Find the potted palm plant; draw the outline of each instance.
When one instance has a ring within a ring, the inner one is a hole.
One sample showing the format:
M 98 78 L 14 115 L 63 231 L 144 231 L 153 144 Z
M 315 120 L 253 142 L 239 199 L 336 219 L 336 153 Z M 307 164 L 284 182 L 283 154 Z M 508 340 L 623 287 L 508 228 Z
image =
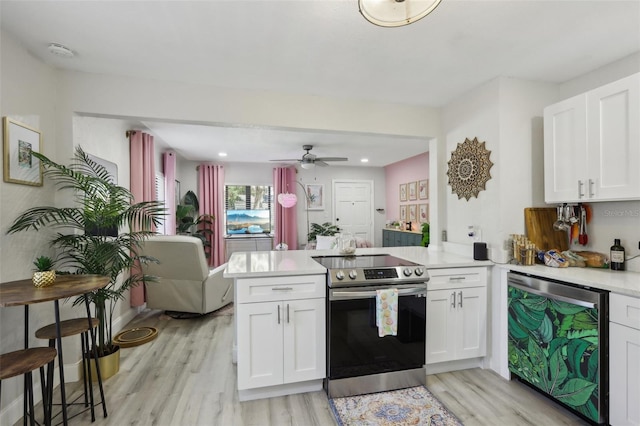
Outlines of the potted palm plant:
M 184 202 L 176 207 L 176 233 L 179 234 L 196 236 L 202 240 L 206 256 L 210 258 L 210 251 L 211 245 L 208 237 L 213 234 L 214 216 L 206 214 L 195 216 L 199 210 L 199 202 L 197 196 L 193 191 L 188 190 L 183 198 Z
M 118 301 L 122 299 L 130 288 L 153 278 L 140 273 L 138 268 L 134 268 L 138 262 L 146 262 L 152 260 L 138 255 L 139 244 L 153 233 L 153 227 L 158 225 L 164 213 L 163 203 L 156 201 L 133 203 L 133 197 L 130 191 L 114 183 L 108 171 L 85 154 L 81 147 L 76 147 L 72 164 L 68 166 L 55 163 L 40 153 L 32 152 L 43 164 L 45 177 L 50 178 L 60 190 L 69 190 L 73 192 L 76 203 L 71 207 L 55 207 L 47 206 L 30 208 L 20 215 L 9 228 L 8 233 L 53 228 L 59 230 L 50 241 L 51 246 L 59 252 L 57 259 L 58 265 L 71 273 L 104 275 L 111 278 L 107 286 L 76 299 L 74 305 L 84 303 L 85 297 L 94 305 L 99 324 L 96 343 L 99 356 L 105 356 L 119 352 L 113 341 L 113 314 Z

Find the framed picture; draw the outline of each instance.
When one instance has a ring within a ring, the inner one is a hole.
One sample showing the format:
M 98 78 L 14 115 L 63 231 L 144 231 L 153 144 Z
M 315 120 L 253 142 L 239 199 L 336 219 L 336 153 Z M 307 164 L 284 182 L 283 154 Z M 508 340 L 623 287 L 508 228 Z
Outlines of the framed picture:
M 400 208 L 400 221 L 405 222 L 407 221 L 407 205 L 401 205 Z
M 42 148 L 41 133 L 38 131 L 4 116 L 3 123 L 4 131 L 3 135 L 4 155 L 4 171 L 3 176 L 5 182 L 15 183 L 36 186 L 42 186 L 43 182 L 42 166 L 40 161 L 31 154 L 34 152 L 40 153 Z
M 428 204 L 420 204 L 419 207 L 419 213 L 418 211 L 419 217 L 419 221 L 420 223 L 424 223 L 429 222 L 429 215 Z
M 307 210 L 324 210 L 324 184 L 307 184 L 305 185 L 307 204 Z
M 411 200 L 416 200 L 417 198 L 417 182 L 411 182 L 407 184 L 408 186 L 408 199 Z
M 407 184 L 400 184 L 399 187 L 399 191 L 400 201 L 407 201 Z
M 428 179 L 424 179 L 426 180 L 420 180 L 418 183 L 418 195 L 420 200 L 425 200 L 429 198 L 428 181 L 429 183 Z
M 408 206 L 409 212 L 409 218 L 408 220 L 413 223 L 415 223 L 417 220 L 417 206 L 416 204 L 412 204 Z

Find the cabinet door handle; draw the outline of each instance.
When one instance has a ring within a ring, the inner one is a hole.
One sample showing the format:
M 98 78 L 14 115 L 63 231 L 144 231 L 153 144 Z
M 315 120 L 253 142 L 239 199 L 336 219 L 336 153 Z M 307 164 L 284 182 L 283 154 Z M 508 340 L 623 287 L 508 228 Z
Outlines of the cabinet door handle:
M 451 297 L 452 301 L 451 307 L 454 308 L 456 307 L 456 295 L 455 291 L 451 293 Z
M 461 290 L 459 293 L 459 307 L 462 308 L 463 306 L 463 294 Z
M 277 308 L 277 323 L 280 324 L 280 305 L 278 305 Z
M 294 289 L 291 287 L 274 287 L 273 286 L 272 291 L 291 291 Z
M 454 277 L 449 277 L 449 281 L 459 281 L 464 280 L 467 278 L 464 276 L 456 276 Z
M 580 199 L 584 197 L 583 188 L 582 190 L 584 183 L 580 180 L 578 180 L 578 198 L 580 198 Z
M 595 194 L 594 195 L 593 188 L 595 183 L 594 180 L 590 179 L 588 180 L 589 184 L 589 198 L 593 198 Z
M 290 323 L 290 306 L 291 305 L 287 304 L 287 323 Z

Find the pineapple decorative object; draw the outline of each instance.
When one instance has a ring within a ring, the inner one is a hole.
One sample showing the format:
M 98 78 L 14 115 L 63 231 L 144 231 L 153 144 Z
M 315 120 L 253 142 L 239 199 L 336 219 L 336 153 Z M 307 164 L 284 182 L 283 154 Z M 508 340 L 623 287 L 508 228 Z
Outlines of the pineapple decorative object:
M 54 284 L 56 277 L 56 273 L 54 269 L 54 263 L 51 258 L 44 256 L 39 256 L 33 263 L 35 266 L 34 273 L 32 279 L 35 287 L 40 288 L 47 287 Z

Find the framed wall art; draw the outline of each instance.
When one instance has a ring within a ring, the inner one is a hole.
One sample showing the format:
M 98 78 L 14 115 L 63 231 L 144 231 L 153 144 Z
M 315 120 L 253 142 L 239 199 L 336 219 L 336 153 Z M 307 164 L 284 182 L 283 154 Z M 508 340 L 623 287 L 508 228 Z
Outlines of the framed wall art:
M 413 223 L 415 223 L 417 220 L 417 206 L 416 204 L 412 204 L 410 205 L 409 206 L 409 218 L 408 220 Z
M 400 208 L 400 221 L 405 222 L 407 221 L 407 205 L 401 205 Z
M 429 217 L 428 204 L 419 204 L 419 209 L 418 213 L 419 217 L 419 222 L 421 223 L 425 223 L 429 222 Z
M 401 202 L 406 201 L 407 201 L 407 184 L 400 184 L 399 187 L 399 197 Z
M 428 199 L 429 195 L 428 194 L 428 179 L 424 179 L 426 180 L 420 180 L 418 183 L 418 196 L 420 200 L 424 200 Z
M 40 161 L 32 153 L 40 153 L 42 149 L 42 138 L 40 132 L 22 123 L 12 120 L 8 117 L 4 117 L 3 122 L 3 159 L 4 170 L 3 177 L 5 182 L 36 186 L 42 186 L 43 182 L 42 166 Z
M 411 182 L 407 184 L 408 186 L 408 199 L 412 201 L 417 199 L 417 182 Z
M 479 192 L 486 189 L 486 183 L 491 179 L 490 170 L 493 164 L 490 160 L 491 151 L 486 149 L 486 142 L 480 143 L 476 137 L 472 140 L 466 138 L 463 143 L 458 143 L 456 149 L 451 153 L 451 157 L 448 163 L 448 169 L 447 174 L 452 191 L 459 199 L 464 198 L 468 201 L 472 197 L 478 197 Z
M 324 184 L 306 184 L 305 187 L 307 202 L 307 210 L 324 210 Z

